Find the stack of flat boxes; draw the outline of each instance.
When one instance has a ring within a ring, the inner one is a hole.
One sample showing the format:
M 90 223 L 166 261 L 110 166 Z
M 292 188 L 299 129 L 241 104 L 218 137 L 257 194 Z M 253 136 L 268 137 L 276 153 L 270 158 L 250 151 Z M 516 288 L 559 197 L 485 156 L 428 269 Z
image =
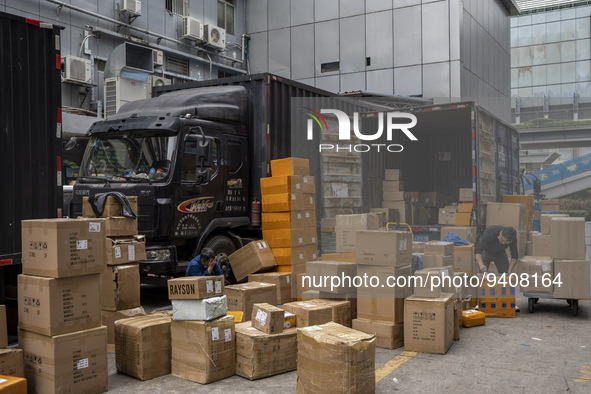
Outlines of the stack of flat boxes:
M 106 219 L 48 219 L 44 220 L 27 220 L 22 222 L 23 274 L 18 276 L 19 344 L 24 353 L 25 376 L 30 390 L 38 393 L 77 392 L 100 393 L 108 390 L 107 345 L 107 328 L 101 325 L 100 300 L 100 275 L 104 269 Z
M 459 203 L 455 205 L 449 205 L 439 209 L 439 213 L 438 224 L 447 225 L 463 225 L 470 226 L 472 221 L 473 199 L 473 191 L 469 188 L 459 188 Z
M 423 268 L 433 268 L 453 265 L 454 259 L 454 242 L 436 241 L 429 241 L 424 243 Z
M 137 235 L 138 231 L 137 220 L 123 217 L 120 204 L 110 195 L 105 201 L 104 209 L 101 217 L 105 217 L 107 221 L 116 220 L 121 226 L 107 226 L 105 245 L 105 266 L 101 276 L 101 296 L 102 320 L 108 331 L 108 344 L 114 347 L 114 323 L 117 319 L 146 315 L 140 304 L 140 285 L 139 260 L 146 260 L 145 243 L 145 237 Z M 83 198 L 83 217 L 92 218 L 97 217 L 87 198 Z M 137 214 L 138 210 L 137 197 L 131 195 L 128 199 L 132 211 Z
M 171 371 L 172 375 L 203 384 L 214 382 L 234 375 L 236 370 L 235 338 L 234 317 L 227 314 L 228 306 L 223 276 L 206 276 L 174 279 L 169 281 L 169 297 L 172 301 L 173 307 L 173 320 L 171 326 L 171 346 L 172 350 Z M 177 291 L 173 289 L 185 289 Z
M 444 240 L 449 232 L 453 232 L 466 241 L 471 243 L 467 245 L 457 246 L 453 246 L 453 266 L 455 275 L 470 277 L 471 276 L 478 272 L 475 264 L 474 253 L 477 232 L 475 227 L 467 226 L 456 226 L 452 227 L 441 227 L 441 240 Z M 462 289 L 462 297 L 465 299 L 470 298 L 468 303 L 476 306 L 478 294 L 478 288 L 476 287 L 468 286 L 466 282 L 462 282 L 466 285 Z
M 365 332 L 376 334 L 376 346 L 391 349 L 403 346 L 404 300 L 412 293 L 411 286 L 393 286 L 387 283 L 389 277 L 409 277 L 412 272 L 411 266 L 412 256 L 412 236 L 411 232 L 393 231 L 358 231 L 356 252 L 357 276 L 378 277 L 379 281 L 378 287 L 367 286 L 358 288 L 357 313 L 357 319 L 353 320 L 352 328 Z
M 307 159 L 291 158 L 270 161 L 272 177 L 261 179 L 263 237 L 270 245 L 277 264 L 276 272 L 292 272 L 292 289 L 295 295 L 297 288 L 297 276 L 304 274 L 306 261 L 315 260 L 318 254 L 318 243 L 315 200 L 315 188 L 314 177 L 310 176 L 309 163 Z

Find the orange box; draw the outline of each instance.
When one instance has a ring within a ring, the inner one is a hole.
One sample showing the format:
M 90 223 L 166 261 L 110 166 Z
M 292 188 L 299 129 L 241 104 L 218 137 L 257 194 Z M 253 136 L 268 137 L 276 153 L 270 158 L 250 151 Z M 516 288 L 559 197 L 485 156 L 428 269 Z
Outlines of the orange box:
M 469 226 L 472 224 L 471 221 L 471 212 L 457 212 L 455 215 L 455 224 L 461 226 Z
M 462 311 L 462 325 L 465 327 L 472 327 L 476 326 L 485 325 L 486 321 L 486 313 L 472 309 Z
M 469 202 L 465 203 L 459 203 L 458 206 L 458 212 L 461 213 L 471 213 L 473 208 L 473 203 Z
M 270 164 L 271 168 L 271 172 L 273 177 L 289 175 L 293 175 L 310 176 L 309 163 L 309 159 L 293 158 L 284 158 L 286 159 L 271 160 Z
M 25 378 L 10 376 L 0 375 L 0 393 L 11 394 L 27 394 L 27 381 Z
M 479 298 L 479 311 L 484 312 L 486 317 L 509 318 L 516 318 L 515 303 L 515 298 Z
M 291 265 L 285 265 L 281 266 L 277 266 L 270 272 L 277 272 L 281 273 L 285 272 L 290 273 L 292 272 L 292 268 Z
M 280 194 L 296 192 L 303 192 L 304 185 L 302 176 L 294 175 L 289 175 L 287 176 L 277 176 L 265 178 L 260 178 L 261 195 Z
M 298 210 L 302 209 L 304 205 L 304 194 L 299 192 L 295 192 L 291 193 L 273 194 L 262 195 L 262 209 L 264 213 L 273 212 L 286 212 Z

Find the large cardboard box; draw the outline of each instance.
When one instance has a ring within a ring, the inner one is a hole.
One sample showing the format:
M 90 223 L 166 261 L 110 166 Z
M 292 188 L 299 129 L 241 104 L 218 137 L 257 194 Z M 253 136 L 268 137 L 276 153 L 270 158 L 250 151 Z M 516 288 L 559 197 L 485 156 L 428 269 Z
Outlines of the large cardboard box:
M 275 334 L 283 332 L 284 326 L 284 310 L 272 305 L 264 303 L 254 304 L 251 318 L 252 326 L 259 330 L 268 334 Z
M 263 213 L 271 213 L 295 211 L 301 211 L 304 207 L 305 197 L 302 192 L 291 192 L 293 193 L 271 194 L 266 194 L 262 195 L 262 209 Z
M 6 306 L 4 305 L 0 305 L 0 348 L 3 348 L 8 346 L 8 334 L 7 325 L 6 310 Z
M 24 377 L 24 364 L 23 349 L 0 349 L 0 375 L 20 377 Z
M 587 300 L 591 299 L 591 272 L 589 259 L 581 260 L 568 260 L 554 259 L 554 275 L 557 276 L 560 274 L 561 285 L 556 284 L 554 287 L 554 297 L 568 299 Z
M 107 196 L 104 202 L 103 210 L 102 214 L 98 217 L 109 217 L 122 216 L 122 212 L 121 205 L 118 200 L 111 196 Z M 89 197 L 83 197 L 82 216 L 86 218 L 93 218 L 97 217 L 97 216 L 92 208 L 92 206 L 89 201 Z M 137 196 L 127 196 L 130 206 L 133 212 L 138 216 L 138 200 Z
M 25 275 L 18 275 L 18 282 L 19 327 L 23 329 L 48 336 L 52 336 L 99 327 L 101 323 L 100 303 L 100 275 L 96 274 L 77 277 L 61 278 L 57 279 Z
M 105 219 L 105 235 L 108 237 L 129 237 L 134 236 L 138 234 L 138 219 L 116 216 L 118 217 L 109 217 Z
M 525 231 L 528 232 L 532 229 L 533 224 L 534 204 L 534 195 L 504 195 L 501 200 L 505 203 L 516 203 L 523 204 L 525 208 L 524 215 L 524 223 Z
M 457 209 L 444 208 L 440 208 L 438 214 L 438 224 L 453 225 L 457 224 L 456 223 L 456 219 Z
M 322 306 L 326 305 L 332 308 L 332 321 L 339 324 L 349 327 L 351 327 L 352 315 L 351 302 L 346 300 L 326 299 L 317 298 L 305 301 L 308 303 Z
M 397 298 L 393 297 L 383 298 L 364 298 L 366 297 L 357 299 L 357 318 L 362 319 L 400 324 L 404 322 L 404 298 Z
M 263 231 L 263 236 L 268 244 L 272 248 L 288 248 L 300 246 L 317 244 L 317 239 L 316 228 L 307 227 L 305 228 L 295 228 L 279 230 L 271 230 Z
M 412 222 L 412 204 L 408 202 L 404 201 L 382 201 L 382 208 L 386 208 L 391 210 L 395 210 L 397 213 L 397 222 L 408 223 Z
M 316 213 L 315 209 L 313 210 L 306 210 L 302 211 L 304 224 L 304 227 L 312 227 L 316 228 L 317 226 L 317 222 Z
M 397 324 L 386 322 L 374 321 L 362 319 L 354 319 L 352 322 L 352 328 L 356 330 L 370 334 L 374 334 L 376 336 L 375 345 L 377 347 L 389 349 L 395 349 L 404 345 L 403 334 L 404 328 L 404 324 Z
M 454 252 L 454 242 L 436 241 L 429 241 L 425 242 L 424 249 L 424 253 L 426 254 L 444 256 L 452 255 Z
M 128 309 L 115 311 L 111 311 L 101 310 L 102 324 L 107 327 L 107 342 L 110 346 L 115 344 L 115 321 L 133 317 L 142 316 L 146 315 L 144 308 L 140 306 L 135 308 Z
M 442 207 L 448 203 L 448 198 L 441 193 L 435 192 L 420 192 L 420 200 L 421 204 L 425 207 L 435 207 L 437 208 Z
M 552 238 L 551 245 L 551 252 L 550 256 L 556 259 L 567 260 L 582 260 L 586 259 L 585 231 L 585 219 L 581 217 L 553 217 L 550 225 Z
M 388 192 L 403 191 L 404 189 L 404 183 L 403 181 L 395 180 L 397 181 L 389 180 L 384 180 L 382 184 L 383 184 L 383 192 Z
M 22 220 L 22 270 L 24 274 L 60 278 L 99 273 L 103 271 L 105 263 L 105 219 L 38 219 L 40 220 Z
M 552 237 L 551 235 L 545 235 L 535 232 L 530 233 L 531 245 L 531 251 L 530 255 L 537 256 L 551 256 L 553 252 L 551 247 Z
M 405 351 L 409 351 L 441 354 L 445 354 L 451 346 L 453 342 L 454 332 L 454 306 L 452 294 L 445 294 L 438 298 L 423 298 L 412 296 L 405 300 L 404 339 L 404 343 Z
M 226 316 L 210 321 L 173 321 L 171 328 L 172 358 L 172 375 L 203 384 L 214 382 L 234 375 L 236 370 L 236 357 L 234 319 L 232 316 Z
M 487 202 L 486 226 L 497 225 L 512 227 L 517 231 L 524 230 L 525 206 L 522 204 L 507 203 Z
M 356 258 L 357 264 L 366 265 L 400 266 L 407 265 L 412 257 L 412 233 L 400 231 L 358 231 L 357 236 Z
M 303 180 L 302 189 L 304 193 L 315 193 L 316 191 L 315 178 L 314 176 L 303 176 Z
M 268 272 L 270 273 L 264 273 L 252 274 L 248 276 L 248 282 L 258 282 L 274 284 L 276 285 L 277 293 L 277 303 L 280 304 L 293 301 L 291 292 L 292 286 L 291 273 Z
M 336 218 L 335 230 L 336 234 L 336 252 L 354 252 L 356 244 L 356 231 L 361 230 L 376 230 L 380 227 L 381 220 L 380 216 L 375 214 L 354 214 L 352 215 L 337 215 Z
M 248 275 L 257 272 L 270 269 L 277 265 L 269 244 L 264 240 L 251 242 L 233 253 L 228 257 L 236 280 L 240 281 L 248 277 Z
M 276 285 L 267 283 L 255 282 L 249 282 L 247 283 L 226 286 L 225 291 L 228 301 L 228 309 L 234 311 L 242 311 L 246 317 L 251 316 L 254 303 L 267 303 L 273 305 L 277 305 L 277 294 Z
M 107 266 L 101 277 L 101 301 L 102 309 L 112 311 L 134 308 L 140 306 L 140 281 L 139 264 L 132 264 L 128 265 Z
M 260 331 L 253 327 L 250 322 L 246 322 L 235 325 L 236 335 L 236 374 L 252 380 L 271 376 L 285 372 L 291 371 L 297 369 L 297 328 L 288 328 L 284 331 L 277 334 L 268 334 Z
M 454 254 L 445 256 L 424 254 L 423 257 L 423 268 L 432 268 L 443 267 L 453 265 L 454 261 Z
M 332 293 L 347 293 L 352 291 L 356 288 L 353 283 L 353 278 L 357 272 L 357 265 L 351 262 L 333 261 L 310 261 L 306 263 L 306 274 L 311 278 L 314 290 Z
M 145 240 L 145 236 L 141 235 L 137 235 L 129 238 L 106 238 L 106 243 L 105 260 L 107 265 L 115 265 L 128 264 L 142 260 L 146 260 Z
M 399 218 L 398 211 L 395 209 L 383 208 L 370 208 L 368 213 L 374 213 L 380 215 L 382 218 L 380 225 L 380 228 L 385 227 L 388 222 L 399 222 Z
M 261 195 L 279 194 L 283 194 L 295 192 L 303 192 L 303 177 L 298 175 L 288 175 L 284 176 L 276 176 L 264 178 L 260 178 Z
M 475 258 L 474 257 L 474 252 L 475 244 L 459 246 L 454 246 L 454 255 L 453 266 L 455 271 L 474 271 Z
M 550 230 L 551 219 L 555 217 L 569 217 L 569 215 L 565 214 L 542 214 L 540 217 L 540 230 L 543 235 L 550 235 L 550 234 L 551 228 Z
M 441 227 L 441 235 L 439 239 L 444 240 L 448 233 L 451 232 L 457 234 L 461 238 L 471 243 L 476 243 L 477 239 L 477 234 L 476 227 L 468 226 L 454 226 L 450 227 Z
M 272 248 L 271 250 L 278 266 L 288 266 L 302 264 L 308 261 L 312 261 L 318 259 L 318 246 L 314 244 L 307 245 L 283 248 Z
M 472 188 L 460 188 L 459 191 L 459 201 L 462 202 L 472 202 L 473 200 L 473 192 Z
M 302 228 L 306 226 L 305 217 L 303 211 L 291 211 L 287 212 L 282 212 L 262 213 L 262 227 L 263 231 L 276 230 L 288 230 L 292 228 Z
M 472 213 L 464 212 L 456 212 L 455 215 L 455 222 L 454 224 L 458 226 L 470 226 L 473 224 L 472 217 Z
M 309 159 L 296 158 L 290 157 L 290 158 L 271 160 L 270 164 L 271 168 L 271 172 L 273 177 L 290 175 L 310 176 L 309 163 Z
M 520 259 L 519 262 L 518 268 L 521 273 L 529 276 L 529 286 L 521 286 L 521 291 L 525 293 L 540 293 L 553 294 L 554 288 L 553 282 L 554 278 L 553 259 L 548 256 L 525 256 Z M 520 285 L 524 283 L 524 281 L 520 281 Z
M 226 295 L 204 299 L 196 300 L 188 300 L 184 299 L 176 300 L 171 300 L 172 304 L 172 315 L 174 320 L 202 320 L 206 321 L 215 319 L 226 315 L 228 311 L 228 301 Z
M 19 345 L 23 348 L 24 356 L 25 375 L 30 391 L 41 394 L 70 393 L 83 393 L 87 392 L 100 393 L 108 390 L 107 335 L 106 326 L 55 336 L 47 336 L 25 330 L 19 330 Z
M 363 333 L 332 322 L 324 325 L 301 328 L 297 329 L 298 349 L 298 370 L 297 393 L 375 393 L 375 335 Z
M 218 297 L 224 294 L 224 276 L 218 275 L 220 276 L 205 276 L 181 277 L 168 280 L 168 297 L 170 300 L 177 299 L 192 299 L 196 300 L 214 297 Z
M 332 321 L 333 315 L 333 309 L 331 305 L 314 303 L 307 301 L 298 301 L 284 304 L 283 307 L 285 311 L 295 314 L 297 318 L 297 327 L 303 327 L 312 326 L 326 323 Z
M 384 179 L 388 181 L 397 181 L 402 180 L 402 171 L 398 169 L 386 169 L 384 173 Z
M 115 321 L 115 347 L 117 371 L 137 378 L 141 380 L 146 380 L 165 375 L 170 374 L 171 370 L 171 318 L 164 314 L 133 317 Z
M 427 270 L 429 269 L 418 270 L 413 273 L 415 279 L 413 296 L 423 298 L 439 298 L 444 293 L 443 289 L 444 287 L 442 281 L 445 277 L 449 277 L 453 275 L 450 269 L 445 269 L 441 266 L 441 270 Z
M 411 260 L 409 260 L 407 265 L 401 266 L 381 266 L 357 265 L 357 276 L 361 278 L 368 277 L 367 281 L 364 280 L 361 286 L 357 286 L 357 295 L 359 299 L 364 298 L 405 298 L 411 295 L 413 287 L 409 285 L 409 277 L 412 272 Z M 371 320 L 381 320 L 379 319 L 368 319 Z

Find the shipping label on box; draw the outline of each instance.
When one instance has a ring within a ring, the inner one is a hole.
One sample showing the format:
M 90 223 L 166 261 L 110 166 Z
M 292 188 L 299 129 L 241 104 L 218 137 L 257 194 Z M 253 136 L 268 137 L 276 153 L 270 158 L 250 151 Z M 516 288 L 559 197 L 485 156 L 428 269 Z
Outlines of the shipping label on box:
M 140 306 L 140 276 L 138 263 L 129 265 L 108 266 L 101 276 L 101 301 L 102 309 L 113 311 L 134 308 Z
M 268 334 L 274 334 L 281 333 L 284 328 L 284 310 L 275 306 L 265 303 L 258 303 L 253 305 L 253 309 L 251 319 L 252 325 L 257 329 Z
M 21 329 L 19 333 L 19 345 L 23 348 L 25 373 L 29 391 L 39 393 L 67 393 L 106 392 L 108 387 L 107 336 L 106 326 L 55 336 L 47 336 Z
M 24 275 L 18 275 L 19 328 L 49 336 L 53 336 L 101 326 L 100 275 L 95 274 L 76 277 L 58 279 Z
M 439 211 L 438 220 L 438 224 L 448 224 L 455 225 L 456 223 L 456 215 L 457 211 L 456 209 L 440 208 Z
M 520 287 L 522 292 L 526 293 L 530 292 L 539 293 L 553 294 L 554 287 L 553 282 L 554 277 L 553 260 L 550 256 L 525 256 L 519 260 L 518 268 L 521 273 L 529 275 L 529 283 L 526 287 L 524 281 L 520 281 Z
M 22 269 L 24 274 L 60 278 L 99 273 L 103 271 L 105 263 L 105 219 L 42 219 L 38 220 L 22 220 Z
M 222 296 L 224 289 L 224 276 L 218 276 L 185 277 L 182 277 L 168 280 L 168 296 L 170 300 L 175 299 L 201 299 Z
M 260 240 L 251 242 L 233 253 L 228 257 L 236 280 L 240 281 L 244 279 L 250 274 L 269 269 L 274 267 L 277 265 L 269 244 L 266 240 Z
M 128 264 L 142 260 L 146 260 L 145 240 L 145 236 L 138 235 L 130 238 L 106 238 L 106 248 L 105 252 L 107 265 L 115 265 Z
M 108 217 L 123 216 L 121 204 L 119 202 L 115 197 L 111 196 L 107 196 L 104 201 L 103 211 L 100 217 Z M 83 197 L 82 217 L 88 218 L 92 218 L 97 217 L 89 201 L 89 197 Z M 138 207 L 138 196 L 126 196 L 133 213 L 137 215 L 139 214 Z
M 358 231 L 357 236 L 356 259 L 358 264 L 370 265 L 399 266 L 407 265 L 412 255 L 412 233 L 400 231 Z
M 453 342 L 454 332 L 454 307 L 452 294 L 446 294 L 439 298 L 422 298 L 411 296 L 405 300 L 404 346 L 406 351 L 423 352 L 428 353 L 445 354 L 451 346 Z

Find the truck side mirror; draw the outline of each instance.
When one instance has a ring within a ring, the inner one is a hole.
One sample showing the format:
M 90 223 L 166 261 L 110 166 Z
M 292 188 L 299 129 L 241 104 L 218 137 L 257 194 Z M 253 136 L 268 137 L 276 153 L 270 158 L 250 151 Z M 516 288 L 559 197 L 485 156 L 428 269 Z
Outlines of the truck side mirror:
M 207 167 L 202 168 L 200 167 L 198 168 L 197 169 L 197 182 L 202 184 L 207 183 L 211 180 L 211 168 Z

